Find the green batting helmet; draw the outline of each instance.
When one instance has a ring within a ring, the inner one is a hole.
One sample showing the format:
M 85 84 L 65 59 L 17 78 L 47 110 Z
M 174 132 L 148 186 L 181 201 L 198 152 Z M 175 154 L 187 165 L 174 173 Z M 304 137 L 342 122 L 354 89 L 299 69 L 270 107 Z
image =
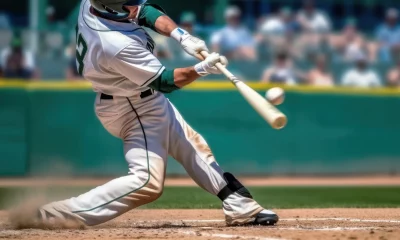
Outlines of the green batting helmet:
M 92 7 L 97 10 L 100 14 L 106 18 L 114 20 L 120 20 L 125 18 L 129 16 L 129 11 L 124 7 L 127 6 L 138 6 L 143 4 L 147 2 L 147 0 L 90 0 Z

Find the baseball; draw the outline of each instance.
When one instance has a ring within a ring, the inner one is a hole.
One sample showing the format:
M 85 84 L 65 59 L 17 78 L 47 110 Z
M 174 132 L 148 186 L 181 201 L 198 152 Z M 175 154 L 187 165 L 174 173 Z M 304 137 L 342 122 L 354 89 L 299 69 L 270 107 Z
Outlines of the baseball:
M 279 105 L 283 103 L 284 102 L 285 94 L 283 89 L 279 87 L 275 87 L 273 88 L 272 88 L 267 91 L 265 96 L 267 100 L 271 103 L 275 105 Z

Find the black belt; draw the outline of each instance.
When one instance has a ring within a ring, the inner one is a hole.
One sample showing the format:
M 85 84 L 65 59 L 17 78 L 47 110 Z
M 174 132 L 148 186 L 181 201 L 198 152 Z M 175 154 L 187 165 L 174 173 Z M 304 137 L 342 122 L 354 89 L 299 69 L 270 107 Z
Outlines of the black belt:
M 147 97 L 153 95 L 154 91 L 152 89 L 148 89 L 148 90 L 141 92 L 140 97 L 142 99 Z M 113 100 L 113 96 L 112 95 L 108 95 L 103 93 L 101 93 L 100 99 L 103 100 Z

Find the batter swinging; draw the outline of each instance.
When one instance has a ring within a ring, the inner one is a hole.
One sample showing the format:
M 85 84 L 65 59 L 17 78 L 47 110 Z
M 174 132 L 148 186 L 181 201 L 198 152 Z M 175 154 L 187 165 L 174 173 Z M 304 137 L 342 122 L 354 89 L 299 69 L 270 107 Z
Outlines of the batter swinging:
M 278 221 L 278 216 L 273 212 L 262 208 L 252 197 L 248 190 L 231 174 L 223 171 L 217 163 L 205 140 L 187 124 L 178 111 L 163 94 L 179 89 L 199 78 L 208 74 L 221 74 L 215 67 L 216 63 L 228 64 L 226 58 L 214 52 L 208 58 L 192 67 L 167 70 L 153 54 L 154 42 L 142 27 L 148 27 L 163 35 L 176 39 L 187 53 L 195 57 L 200 51 L 208 51 L 204 41 L 192 36 L 180 28 L 166 15 L 161 7 L 148 3 L 144 0 L 82 0 L 77 29 L 77 63 L 79 72 L 88 80 L 92 82 L 94 90 L 97 94 L 95 105 L 96 114 L 103 125 L 111 134 L 123 140 L 125 157 L 129 167 L 129 174 L 111 181 L 75 198 L 48 204 L 39 208 L 39 215 L 42 220 L 61 219 L 76 219 L 87 225 L 97 225 L 110 220 L 130 210 L 153 201 L 162 195 L 168 154 L 176 159 L 199 186 L 222 200 L 227 225 L 257 224 L 272 225 Z

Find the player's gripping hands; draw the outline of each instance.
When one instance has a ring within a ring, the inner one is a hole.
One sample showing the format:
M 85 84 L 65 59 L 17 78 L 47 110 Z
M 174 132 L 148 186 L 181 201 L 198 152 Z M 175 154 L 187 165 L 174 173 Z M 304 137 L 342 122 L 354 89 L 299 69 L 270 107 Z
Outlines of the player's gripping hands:
M 225 67 L 227 67 L 228 63 L 228 61 L 226 57 L 222 56 L 220 56 L 220 54 L 213 52 L 203 61 L 195 65 L 194 68 L 197 73 L 202 76 L 205 76 L 209 74 L 221 74 L 222 72 L 216 68 L 216 63 L 220 63 Z
M 192 56 L 196 57 L 196 53 L 197 54 L 202 51 L 206 51 L 209 52 L 208 47 L 207 49 L 206 43 L 202 40 L 189 34 L 184 34 L 182 37 L 181 45 L 184 50 L 185 51 Z
M 189 34 L 188 32 L 178 27 L 171 32 L 171 37 L 178 41 L 186 52 L 192 56 L 196 58 L 201 58 L 200 52 L 204 51 L 209 52 L 205 42 L 202 40 Z M 228 65 L 228 61 L 225 56 L 221 56 L 217 53 L 212 53 L 203 61 L 195 65 L 195 69 L 198 74 L 202 76 L 205 76 L 209 74 L 221 74 L 221 72 L 214 66 L 218 63 L 222 63 L 221 64 L 226 67 Z
M 198 57 L 198 55 L 196 55 L 202 51 L 210 52 L 209 51 L 205 42 L 199 38 L 193 36 L 186 31 L 180 28 L 177 28 L 171 32 L 171 37 L 178 41 L 181 45 L 185 52 L 194 57 Z

